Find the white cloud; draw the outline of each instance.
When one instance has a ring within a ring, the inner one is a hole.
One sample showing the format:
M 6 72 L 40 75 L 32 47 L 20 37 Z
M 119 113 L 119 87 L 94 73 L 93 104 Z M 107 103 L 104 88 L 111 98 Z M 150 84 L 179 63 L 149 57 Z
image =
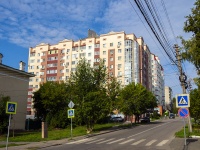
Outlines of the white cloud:
M 170 62 L 165 53 L 162 49 L 152 33 L 135 4 L 134 1 L 124 0 L 66 0 L 0 0 L 0 39 L 4 39 L 10 42 L 27 48 L 32 47 L 42 42 L 54 44 L 66 38 L 75 40 L 86 37 L 88 28 L 95 30 L 99 34 L 103 34 L 112 31 L 124 31 L 128 34 L 133 33 L 138 37 L 143 36 L 146 44 L 148 45 L 152 53 L 153 53 L 159 57 L 162 65 L 169 64 Z M 183 37 L 188 38 L 190 34 L 185 34 L 183 31 L 183 24 L 185 20 L 184 16 L 189 14 L 195 0 L 167 0 L 165 3 L 171 23 L 175 32 L 176 36 L 183 35 Z M 156 5 L 159 10 L 159 14 L 162 18 L 171 43 L 174 44 L 174 38 L 164 13 L 161 9 L 162 8 L 160 2 L 156 0 Z M 166 83 L 170 85 L 178 84 L 179 80 L 173 81 L 170 77 L 166 77 Z M 174 66 L 169 69 L 164 67 L 166 74 L 170 73 Z M 137 12 L 135 12 L 130 3 L 132 3 Z M 137 14 L 143 19 L 143 24 Z M 145 25 L 148 29 L 148 32 L 145 27 Z M 186 67 L 191 65 L 186 64 Z

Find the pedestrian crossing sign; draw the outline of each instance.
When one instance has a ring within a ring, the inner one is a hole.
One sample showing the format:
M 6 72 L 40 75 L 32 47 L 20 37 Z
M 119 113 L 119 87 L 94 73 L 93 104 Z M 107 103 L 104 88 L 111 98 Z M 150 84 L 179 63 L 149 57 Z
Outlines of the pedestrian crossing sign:
M 74 118 L 74 109 L 68 109 L 68 118 Z
M 186 107 L 190 107 L 190 105 L 189 94 L 178 94 L 176 98 L 176 107 L 179 108 Z
M 16 102 L 7 102 L 6 109 L 6 113 L 9 114 L 16 114 L 17 104 Z

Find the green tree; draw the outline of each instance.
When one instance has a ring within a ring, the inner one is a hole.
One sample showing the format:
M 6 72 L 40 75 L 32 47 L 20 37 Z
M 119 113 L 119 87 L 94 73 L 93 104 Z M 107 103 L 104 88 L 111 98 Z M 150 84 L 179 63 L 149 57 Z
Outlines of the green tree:
M 110 113 L 114 111 L 112 110 L 119 110 L 119 105 L 120 107 L 119 103 L 119 99 L 118 96 L 119 98 L 119 93 L 121 89 L 120 87 L 121 87 L 120 83 L 116 81 L 118 80 L 114 77 L 110 77 L 109 79 L 108 77 L 107 84 L 107 93 L 110 103 Z
M 191 91 L 190 94 L 190 113 L 193 118 L 194 116 L 195 123 L 197 119 L 200 119 L 200 91 L 199 89 L 195 89 Z
M 197 0 L 194 5 L 194 8 L 192 8 L 192 11 L 190 15 L 186 16 L 186 20 L 187 19 L 184 26 L 184 31 L 190 33 L 192 33 L 192 37 L 188 40 L 183 40 L 185 39 L 181 38 L 182 39 L 182 43 L 184 47 L 185 51 L 182 53 L 182 57 L 186 60 L 187 60 L 195 65 L 196 69 L 197 69 L 197 73 L 200 74 L 200 10 L 200 0 Z
M 95 123 L 100 119 L 108 115 L 109 111 L 109 101 L 107 97 L 105 85 L 106 83 L 106 69 L 104 65 L 103 61 L 101 61 L 92 68 L 89 63 L 87 63 L 86 59 L 81 59 L 76 67 L 76 71 L 71 75 L 70 81 L 74 83 L 72 84 L 73 88 L 73 94 L 75 105 L 76 112 L 76 116 L 75 121 L 79 123 L 80 124 L 86 124 L 87 130 L 87 132 L 91 132 L 93 129 Z
M 157 105 L 155 96 L 150 92 L 145 89 L 141 84 L 138 84 L 132 83 L 128 85 L 122 90 L 120 94 L 121 104 L 122 104 L 121 107 L 122 112 L 126 115 L 128 115 L 130 116 L 134 114 L 136 117 L 135 123 L 139 118 L 139 115 L 144 113 L 149 109 L 156 107 Z
M 172 112 L 175 114 L 178 114 L 178 108 L 176 106 L 176 98 L 173 98 L 173 108 Z
M 66 107 L 67 109 L 69 101 L 67 98 L 67 88 L 65 83 L 63 82 L 54 82 L 50 81 L 41 85 L 39 90 L 33 93 L 35 95 L 33 96 L 34 102 L 34 108 L 36 111 L 36 113 L 37 117 L 45 121 L 47 116 L 49 117 L 47 119 L 48 121 L 52 127 L 62 127 L 58 125 L 60 124 L 61 125 L 62 124 L 59 120 L 67 123 L 66 116 L 65 118 L 66 115 L 61 116 L 60 114 L 63 114 L 64 111 L 67 115 Z M 56 122 L 57 123 L 53 122 L 54 119 Z
M 9 100 L 10 102 L 10 98 L 11 97 L 7 96 L 0 95 L 0 134 L 5 132 L 7 128 L 9 119 L 8 115 L 9 116 L 10 115 L 6 114 L 6 105 Z

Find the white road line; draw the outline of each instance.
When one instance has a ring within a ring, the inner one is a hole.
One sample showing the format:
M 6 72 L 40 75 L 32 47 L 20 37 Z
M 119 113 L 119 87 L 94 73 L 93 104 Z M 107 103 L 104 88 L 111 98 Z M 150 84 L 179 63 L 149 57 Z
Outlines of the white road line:
M 67 144 L 77 144 L 85 142 L 90 140 L 92 139 L 83 139 L 81 140 L 80 140 L 72 142 L 66 143 Z
M 130 145 L 139 145 L 137 144 L 141 143 L 147 139 L 142 139 Z
M 168 142 L 170 140 L 163 140 L 163 141 L 157 144 L 156 146 L 162 146 Z
M 115 139 L 116 138 L 112 138 L 98 143 L 97 144 L 107 143 L 105 142 L 107 142 Z
M 105 144 L 110 144 L 118 142 L 124 140 L 126 138 L 122 138 L 108 143 Z
M 138 135 L 151 130 L 164 125 L 171 123 L 172 122 L 169 122 L 162 124 L 151 128 L 138 133 L 128 137 L 126 138 L 130 138 Z
M 120 144 L 125 144 L 134 140 L 135 139 L 129 139 L 129 140 L 119 143 Z
M 86 143 L 87 144 L 89 144 L 101 141 L 105 139 L 105 138 L 96 140 Z
M 145 146 L 149 146 L 153 144 L 153 143 L 157 141 L 158 140 L 152 140 L 145 145 Z

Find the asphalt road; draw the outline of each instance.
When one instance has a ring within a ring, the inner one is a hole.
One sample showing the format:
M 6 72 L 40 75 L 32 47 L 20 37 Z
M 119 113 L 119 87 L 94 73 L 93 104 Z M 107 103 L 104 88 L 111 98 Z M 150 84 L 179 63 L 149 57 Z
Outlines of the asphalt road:
M 158 150 L 165 149 L 163 150 L 173 149 L 171 143 L 170 145 L 171 142 L 174 138 L 174 133 L 182 128 L 184 124 L 183 125 L 183 120 L 179 118 L 175 118 L 177 119 L 171 119 L 161 120 L 147 124 L 145 124 L 131 128 L 108 133 L 76 140 L 72 140 L 57 146 L 49 147 L 48 147 L 42 150 L 45 150 L 79 150 L 132 150 L 130 149 L 139 150 Z

